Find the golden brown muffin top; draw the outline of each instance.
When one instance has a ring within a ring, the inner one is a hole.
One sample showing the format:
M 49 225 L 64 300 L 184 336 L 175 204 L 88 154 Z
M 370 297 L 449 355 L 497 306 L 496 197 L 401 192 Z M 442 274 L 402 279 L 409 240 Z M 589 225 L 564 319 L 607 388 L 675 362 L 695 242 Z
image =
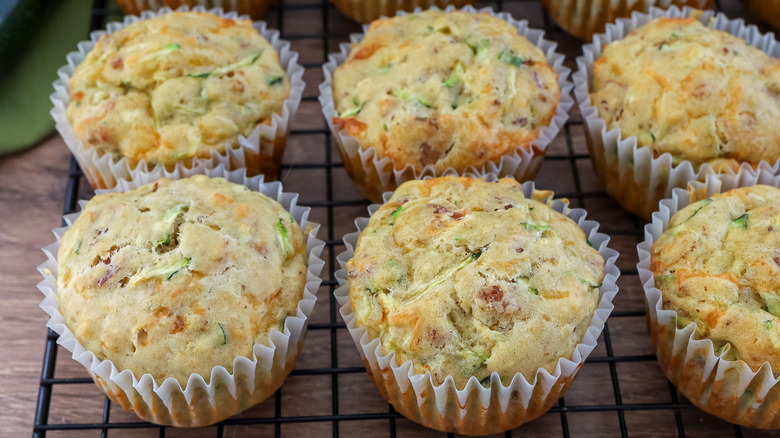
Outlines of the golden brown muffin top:
M 712 339 L 717 353 L 729 359 L 742 359 L 755 371 L 767 360 L 776 372 L 780 369 L 780 189 L 761 185 L 728 191 L 694 203 L 680 210 L 671 218 L 669 227 L 654 244 L 652 249 L 651 266 L 656 285 L 662 292 L 664 308 L 677 311 L 679 328 L 692 322 L 696 323 L 696 337 Z
M 270 124 L 273 113 L 281 114 L 284 100 L 290 96 L 290 85 L 286 74 L 280 65 L 276 51 L 257 31 L 249 20 L 235 20 L 197 12 L 174 12 L 134 23 L 113 33 L 103 35 L 86 58 L 75 70 L 70 82 L 70 100 L 66 113 L 77 136 L 85 146 L 97 148 L 100 153 L 111 153 L 116 159 L 127 157 L 133 164 L 143 159 L 153 165 L 158 163 L 169 164 L 191 157 L 207 157 L 213 150 L 224 152 L 225 144 L 238 145 L 238 135 L 248 136 L 260 123 Z
M 469 166 L 480 167 L 489 161 L 495 161 L 519 147 L 530 148 L 530 142 L 538 137 L 540 129 L 548 125 L 555 114 L 560 95 L 556 73 L 547 62 L 543 52 L 521 35 L 511 23 L 485 13 L 429 11 L 374 21 L 361 42 L 353 46 L 347 61 L 337 68 L 333 76 L 333 97 L 337 116 L 333 123 L 359 139 L 362 149 L 375 148 L 380 158 L 391 157 L 399 170 L 409 163 L 418 171 L 428 164 L 439 173 L 450 167 L 460 171 Z
M 212 368 L 219 365 L 232 372 L 233 360 L 238 356 L 252 357 L 253 344 L 267 344 L 270 329 L 282 329 L 286 316 L 294 314 L 303 295 L 306 278 L 306 247 L 301 231 L 289 213 L 275 201 L 245 187 L 222 179 L 195 176 L 177 181 L 162 180 L 131 191 L 95 196 L 63 237 L 58 254 L 58 302 L 67 326 L 83 346 L 101 359 L 111 360 L 119 370 L 128 369 L 137 377 L 149 372 L 159 384 L 167 377 L 175 378 L 184 386 L 191 373 L 198 373 L 208 381 Z
M 595 311 L 604 274 L 604 259 L 590 246 L 582 230 L 572 221 L 543 203 L 524 197 L 520 183 L 510 178 L 494 183 L 463 177 L 442 177 L 404 182 L 372 217 L 360 236 L 353 257 L 347 264 L 350 301 L 359 326 L 365 326 L 372 338 L 379 338 L 384 352 L 395 352 L 398 364 L 411 360 L 417 373 L 431 372 L 434 382 L 440 385 L 449 374 L 461 389 L 472 375 L 483 381 L 496 371 L 506 385 L 518 371 L 531 381 L 539 367 L 552 372 L 559 358 L 570 358 L 585 332 Z
M 696 168 L 703 163 L 711 163 L 716 169 L 735 168 L 742 162 L 756 164 L 763 160 L 773 163 L 780 158 L 780 130 L 776 129 L 780 116 L 780 61 L 751 46 L 744 40 L 722 31 L 710 29 L 694 18 L 658 18 L 639 28 L 623 39 L 610 43 L 594 64 L 591 103 L 606 122 L 607 129 L 620 128 L 624 137 L 637 136 L 639 146 L 650 146 L 656 156 L 666 152 L 671 153 L 675 164 L 688 159 Z

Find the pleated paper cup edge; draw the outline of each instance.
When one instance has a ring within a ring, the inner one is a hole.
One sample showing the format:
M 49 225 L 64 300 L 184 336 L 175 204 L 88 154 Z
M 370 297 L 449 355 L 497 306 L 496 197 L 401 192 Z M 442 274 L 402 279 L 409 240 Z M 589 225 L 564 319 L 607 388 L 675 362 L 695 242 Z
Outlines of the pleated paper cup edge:
M 57 251 L 62 237 L 81 212 L 66 215 L 67 226 L 53 229 L 57 241 L 43 248 L 48 259 L 37 268 L 44 278 L 37 286 L 44 296 L 40 306 L 50 317 L 46 325 L 59 334 L 58 343 L 70 351 L 74 360 L 82 364 L 89 373 L 111 383 L 122 390 L 127 398 L 132 400 L 134 395 L 130 390 L 136 391 L 147 403 L 148 410 L 153 411 L 153 401 L 155 394 L 167 408 L 174 409 L 167 403 L 177 394 L 183 394 L 189 404 L 200 390 L 206 391 L 213 411 L 202 416 L 208 418 L 219 417 L 224 418 L 239 412 L 219 413 L 219 406 L 214 405 L 217 386 L 226 386 L 235 399 L 237 393 L 235 380 L 238 374 L 256 376 L 260 375 L 286 377 L 300 352 L 311 313 L 317 300 L 317 292 L 321 283 L 320 274 L 325 264 L 321 256 L 325 242 L 316 237 L 321 225 L 308 220 L 310 208 L 297 205 L 299 194 L 292 192 L 284 192 L 280 182 L 265 183 L 262 175 L 247 178 L 245 169 L 227 171 L 222 167 L 206 170 L 208 177 L 222 177 L 232 182 L 241 184 L 276 200 L 294 217 L 305 237 L 307 252 L 307 272 L 303 295 L 296 308 L 296 314 L 287 318 L 282 332 L 274 327 L 268 334 L 268 345 L 254 344 L 252 357 L 238 356 L 232 362 L 233 372 L 229 373 L 223 366 L 214 366 L 209 376 L 209 383 L 198 373 L 191 374 L 183 390 L 177 379 L 170 377 L 158 384 L 149 373 L 137 377 L 131 370 L 119 370 L 110 359 L 101 360 L 81 345 L 67 326 L 59 308 L 56 296 Z M 104 193 L 123 191 L 156 181 L 151 176 L 146 175 L 132 182 L 123 182 L 124 187 L 100 191 Z M 202 426 L 196 413 L 189 417 L 194 421 L 189 424 L 172 424 L 184 426 Z M 263 388 L 247 388 L 250 394 Z M 285 357 L 280 356 L 277 351 L 286 351 Z M 263 370 L 267 362 L 271 368 Z M 79 201 L 82 207 L 87 201 Z M 156 418 L 143 418 L 152 421 Z
M 192 8 L 184 6 L 173 11 L 165 6 L 156 11 L 143 11 L 140 16 L 126 15 L 122 22 L 109 22 L 105 29 L 91 32 L 88 40 L 77 42 L 77 50 L 66 54 L 67 63 L 57 70 L 58 78 L 52 84 L 54 91 L 49 97 L 53 105 L 50 113 L 55 122 L 55 127 L 87 176 L 94 188 L 109 188 L 114 186 L 118 180 L 135 178 L 142 174 L 170 175 L 181 169 L 189 168 L 182 161 L 175 163 L 174 170 L 169 172 L 164 165 L 159 163 L 150 169 L 145 160 L 140 160 L 133 169 L 126 157 L 116 160 L 108 153 L 100 155 L 95 148 L 86 147 L 76 135 L 65 113 L 70 100 L 69 83 L 74 70 L 86 57 L 104 33 L 113 33 L 133 23 L 175 12 L 197 11 L 210 13 L 225 18 L 251 20 L 248 16 L 224 11 L 220 8 L 205 9 L 199 6 Z M 279 141 L 285 141 L 290 129 L 290 124 L 300 104 L 305 86 L 303 79 L 304 69 L 298 62 L 299 54 L 292 50 L 290 42 L 279 38 L 279 31 L 268 27 L 265 21 L 253 21 L 253 26 L 278 54 L 279 63 L 285 70 L 291 85 L 290 96 L 282 102 L 282 114 L 272 113 L 270 125 L 258 124 L 248 136 L 238 135 L 238 145 L 226 144 L 225 151 L 212 150 L 208 157 L 193 157 L 191 167 L 212 168 L 220 164 L 230 167 L 231 160 L 245 163 L 240 168 L 246 168 L 248 154 L 258 154 L 261 159 L 266 156 L 273 156 L 275 144 Z M 280 163 L 273 162 L 273 166 L 278 168 Z
M 500 393 L 495 398 L 509 398 L 513 392 L 529 392 L 521 396 L 526 407 L 530 404 L 535 387 L 539 385 L 546 387 L 545 397 L 557 382 L 575 378 L 584 362 L 597 345 L 597 340 L 609 315 L 614 308 L 612 302 L 618 291 L 617 280 L 621 273 L 615 264 L 620 253 L 606 246 L 611 239 L 608 235 L 598 232 L 599 222 L 586 220 L 587 212 L 579 208 L 569 208 L 568 199 L 553 199 L 551 194 L 547 203 L 550 207 L 572 219 L 583 231 L 605 261 L 605 275 L 600 291 L 599 304 L 582 339 L 573 350 L 571 358 L 559 358 L 552 374 L 540 367 L 535 374 L 534 379 L 531 383 L 519 372 L 514 375 L 509 385 L 504 386 L 496 372 L 491 375 L 491 387 L 485 389 L 473 375 L 462 389 L 457 389 L 451 376 L 447 377 L 442 385 L 435 385 L 429 372 L 418 374 L 414 372 L 411 359 L 397 365 L 394 353 L 383 354 L 378 338 L 371 339 L 365 327 L 357 326 L 356 317 L 351 308 L 347 280 L 346 262 L 351 259 L 360 233 L 367 226 L 369 218 L 361 217 L 355 220 L 357 231 L 344 236 L 345 250 L 336 257 L 340 267 L 334 274 L 340 286 L 333 293 L 339 305 L 339 311 L 362 357 L 374 376 L 383 376 L 382 369 L 375 364 L 380 361 L 387 361 L 394 377 L 403 376 L 409 380 L 403 384 L 402 392 L 411 387 L 415 389 L 412 379 L 418 379 L 433 387 L 435 396 L 439 397 L 454 389 L 462 407 L 471 394 L 481 399 L 486 412 L 493 397 L 493 387 L 499 388 Z M 535 189 L 534 181 L 522 183 L 524 196 L 531 199 Z M 370 215 L 380 208 L 381 204 L 371 204 L 368 209 Z M 384 199 L 389 199 L 393 192 L 385 192 Z M 486 181 L 496 181 L 495 177 L 487 176 Z M 501 405 L 502 413 L 507 413 Z M 529 418 L 522 421 L 529 421 L 534 418 Z M 367 358 L 370 353 L 373 357 Z

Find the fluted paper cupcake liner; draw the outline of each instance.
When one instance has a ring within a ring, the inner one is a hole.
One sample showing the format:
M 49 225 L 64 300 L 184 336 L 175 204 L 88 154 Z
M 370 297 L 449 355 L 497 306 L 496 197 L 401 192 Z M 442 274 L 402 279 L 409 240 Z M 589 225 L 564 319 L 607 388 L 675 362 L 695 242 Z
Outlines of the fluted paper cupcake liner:
M 117 0 L 117 3 L 121 8 L 125 14 L 139 15 L 143 10 L 151 10 L 156 11 L 162 8 L 167 7 L 175 8 L 183 6 L 200 6 L 204 8 L 219 7 L 223 8 L 227 12 L 235 12 L 239 14 L 245 14 L 254 19 L 260 19 L 274 0 Z
M 598 110 L 592 105 L 589 94 L 592 83 L 594 62 L 601 56 L 603 48 L 610 42 L 624 38 L 632 31 L 658 17 L 689 17 L 694 10 L 687 7 L 681 10 L 676 7 L 664 10 L 652 7 L 648 14 L 634 13 L 630 19 L 619 19 L 616 24 L 607 25 L 606 33 L 597 35 L 593 43 L 583 46 L 583 56 L 577 58 L 578 71 L 574 75 L 575 94 L 585 125 L 586 138 L 594 170 L 604 185 L 608 194 L 618 201 L 623 207 L 648 221 L 661 199 L 670 197 L 673 187 L 685 187 L 690 180 L 704 181 L 707 175 L 717 173 L 709 163 L 703 164 L 697 169 L 687 160 L 674 165 L 671 154 L 665 153 L 655 158 L 650 146 L 639 147 L 635 136 L 624 137 L 618 128 L 607 130 L 605 121 L 599 117 Z M 744 39 L 751 45 L 774 57 L 780 57 L 780 45 L 771 33 L 762 35 L 754 25 L 746 26 L 743 20 L 731 20 L 721 13 L 713 16 L 713 11 L 705 11 L 700 18 L 702 23 Z M 780 172 L 780 159 L 773 163 L 761 161 L 755 168 L 775 173 Z M 742 163 L 740 169 L 745 170 L 754 168 L 748 163 Z M 734 174 L 736 170 L 726 169 L 724 174 Z
M 470 166 L 465 169 L 448 168 L 438 174 L 430 164 L 418 172 L 411 163 L 399 168 L 390 157 L 380 158 L 374 147 L 362 148 L 358 138 L 349 135 L 345 129 L 339 130 L 333 123 L 333 118 L 337 116 L 332 93 L 332 76 L 337 67 L 346 61 L 351 47 L 349 43 L 340 43 L 340 53 L 329 55 L 329 61 L 323 65 L 324 82 L 319 85 L 320 93 L 319 100 L 322 106 L 324 116 L 340 150 L 345 169 L 355 183 L 360 186 L 367 198 L 378 203 L 383 192 L 393 190 L 404 181 L 432 176 L 457 175 L 471 174 L 477 176 L 495 175 L 500 177 L 509 176 L 521 181 L 532 180 L 538 171 L 547 147 L 557 135 L 568 119 L 568 112 L 574 102 L 571 96 L 572 85 L 568 78 L 571 70 L 563 65 L 565 57 L 555 51 L 557 44 L 544 39 L 544 31 L 530 28 L 526 20 L 514 20 L 510 14 L 503 12 L 498 13 L 489 8 L 476 9 L 467 5 L 462 11 L 474 13 L 488 13 L 510 23 L 518 29 L 518 33 L 526 38 L 545 53 L 547 61 L 558 75 L 558 83 L 560 90 L 560 99 L 554 116 L 549 125 L 539 130 L 539 137 L 531 142 L 529 146 L 519 146 L 511 153 L 505 155 L 495 162 L 489 162 L 479 168 Z M 351 43 L 357 43 L 362 40 L 369 26 L 364 26 L 364 34 L 351 34 L 350 39 Z M 449 13 L 455 10 L 455 6 L 449 6 L 444 10 Z M 397 15 L 406 15 L 405 11 Z
M 619 1 L 609 0 L 542 0 L 542 3 L 554 21 L 567 32 L 583 40 L 590 41 L 594 34 L 603 32 L 607 23 L 613 22 L 618 18 L 629 17 L 633 11 L 647 12 L 651 6 L 667 8 L 672 5 L 681 6 L 689 6 L 701 9 L 707 8 L 712 4 L 712 0 L 623 0 Z
M 780 187 L 780 177 L 765 171 L 742 170 L 736 174 L 724 175 L 707 175 L 705 182 L 693 181 L 687 189 L 675 188 L 670 199 L 661 200 L 657 211 L 652 216 L 652 222 L 645 226 L 645 240 L 637 246 L 639 258 L 638 273 L 644 289 L 647 311 L 648 328 L 662 369 L 669 379 L 685 397 L 702 410 L 731 422 L 751 427 L 770 429 L 780 429 L 780 377 L 776 377 L 778 370 L 773 371 L 769 363 L 765 363 L 755 372 L 742 360 L 728 360 L 715 354 L 715 347 L 710 339 L 695 339 L 695 323 L 681 329 L 677 327 L 676 311 L 663 309 L 662 292 L 655 287 L 653 273 L 650 269 L 652 245 L 668 228 L 671 217 L 681 209 L 701 199 L 736 188 L 763 184 Z
M 57 255 L 61 238 L 80 213 L 65 215 L 68 226 L 53 230 L 58 241 L 43 248 L 48 260 L 37 268 L 45 279 L 37 285 L 45 297 L 40 306 L 50 317 L 46 325 L 59 334 L 58 343 L 72 352 L 73 359 L 83 365 L 96 383 L 113 401 L 147 421 L 159 424 L 188 427 L 209 425 L 240 412 L 265 399 L 275 392 L 292 369 L 301 350 L 309 318 L 316 301 L 316 294 L 321 282 L 319 275 L 325 263 L 320 256 L 325 243 L 316 237 L 320 225 L 309 221 L 310 208 L 298 206 L 298 194 L 283 192 L 280 182 L 263 183 L 263 176 L 247 177 L 244 170 L 226 171 L 223 166 L 207 170 L 203 173 L 211 177 L 222 177 L 234 183 L 242 184 L 279 202 L 298 222 L 305 236 L 308 257 L 305 289 L 294 316 L 285 318 L 283 332 L 273 328 L 269 334 L 267 344 L 256 343 L 251 357 L 238 356 L 233 361 L 232 372 L 221 366 L 214 366 L 209 377 L 191 373 L 184 388 L 173 377 L 157 383 L 151 374 L 135 375 L 132 371 L 119 369 L 109 360 L 101 360 L 81 345 L 67 326 L 59 308 L 57 297 Z M 143 175 L 132 182 L 121 181 L 114 190 L 100 190 L 99 193 L 129 190 L 157 180 Z M 82 207 L 87 201 L 80 201 Z
M 215 168 L 221 164 L 230 170 L 246 168 L 249 176 L 263 174 L 268 179 L 275 179 L 280 168 L 291 120 L 295 114 L 300 103 L 305 84 L 302 78 L 305 69 L 297 63 L 298 53 L 290 49 L 290 43 L 279 38 L 279 31 L 268 29 L 265 22 L 256 21 L 253 26 L 271 45 L 278 54 L 280 65 L 285 69 L 291 84 L 290 96 L 284 101 L 281 114 L 272 114 L 270 125 L 260 124 L 246 137 L 238 135 L 238 145 L 226 144 L 223 153 L 215 150 L 207 157 L 177 162 L 170 170 L 178 171 L 205 163 L 204 168 Z M 123 22 L 112 22 L 107 25 L 107 31 L 95 31 L 90 34 L 90 40 L 78 43 L 78 50 L 67 55 L 67 64 L 57 70 L 58 78 L 53 84 L 55 92 L 50 96 L 53 106 L 51 112 L 56 128 L 75 157 L 93 188 L 110 188 L 115 186 L 119 180 L 128 180 L 140 175 L 147 174 L 165 166 L 161 164 L 150 166 L 144 159 L 134 164 L 125 157 L 117 160 L 109 154 L 101 154 L 94 148 L 86 146 L 76 135 L 65 113 L 70 99 L 70 79 L 76 67 L 82 62 L 104 33 L 113 33 L 135 22 L 152 18 L 172 12 L 170 8 L 161 8 L 158 12 L 145 11 L 139 16 L 125 16 Z M 207 12 L 226 18 L 249 19 L 234 12 L 225 13 L 218 8 L 208 10 L 196 6 L 192 11 Z M 177 11 L 189 11 L 189 7 L 181 7 Z
M 521 373 L 516 373 L 506 387 L 497 373 L 491 375 L 490 387 L 486 388 L 473 375 L 462 390 L 457 388 L 452 377 L 448 376 L 442 384 L 436 386 L 429 371 L 423 374 L 415 373 L 411 359 L 398 365 L 394 352 L 384 353 L 379 338 L 370 338 L 366 328 L 358 325 L 350 303 L 346 264 L 352 257 L 360 233 L 368 224 L 369 218 L 360 218 L 355 221 L 358 231 L 344 236 L 346 250 L 337 256 L 340 268 L 335 274 L 340 287 L 333 293 L 340 306 L 340 312 L 357 347 L 366 369 L 382 395 L 404 416 L 425 426 L 443 431 L 472 435 L 481 435 L 506 431 L 538 417 L 548 410 L 564 393 L 575 378 L 586 359 L 595 347 L 606 320 L 614 307 L 612 301 L 619 290 L 616 283 L 621 271 L 614 265 L 619 253 L 607 247 L 610 237 L 597 231 L 599 226 L 598 222 L 586 220 L 586 211 L 582 209 L 570 209 L 567 200 L 553 200 L 551 195 L 546 201 L 547 205 L 570 218 L 584 231 L 588 239 L 605 260 L 605 276 L 599 292 L 599 304 L 581 341 L 575 348 L 571 357 L 559 358 L 552 373 L 542 368 L 538 369 L 532 380 L 528 381 Z M 527 182 L 521 185 L 526 198 L 534 199 L 534 182 Z M 373 204 L 367 209 L 371 215 L 379 209 L 380 204 Z M 384 201 L 388 200 L 393 193 L 384 193 Z
M 393 17 L 400 11 L 411 12 L 418 8 L 422 9 L 426 9 L 434 7 L 444 8 L 451 5 L 456 8 L 460 8 L 466 5 L 476 3 L 477 0 L 331 0 L 345 15 L 362 24 L 366 24 L 383 16 Z

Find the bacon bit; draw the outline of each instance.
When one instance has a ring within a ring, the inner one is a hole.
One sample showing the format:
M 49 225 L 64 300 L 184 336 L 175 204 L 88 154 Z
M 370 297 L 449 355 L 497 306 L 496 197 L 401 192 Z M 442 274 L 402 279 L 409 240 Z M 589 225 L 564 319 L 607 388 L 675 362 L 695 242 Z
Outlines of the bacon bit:
M 100 230 L 96 230 L 96 235 L 100 235 L 105 233 L 106 231 L 107 233 L 108 228 L 107 228 Z
M 339 118 L 341 117 L 333 117 L 333 123 L 340 129 L 346 129 L 349 134 L 353 136 L 358 136 L 367 129 L 367 125 L 353 117 Z
M 501 105 L 501 101 L 499 99 L 495 99 L 493 102 L 494 105 L 499 106 Z
M 268 254 L 268 250 L 265 243 L 263 242 L 257 242 L 259 243 L 255 244 L 255 249 L 259 254 L 265 258 Z
M 235 72 L 233 71 L 229 71 L 227 74 L 228 77 L 231 78 L 235 75 Z
M 434 118 L 428 117 L 415 117 L 415 121 L 422 122 L 424 122 L 431 126 L 437 130 L 439 129 L 439 127 L 438 120 Z
M 520 247 L 518 247 L 517 249 L 516 247 L 516 252 L 518 253 L 522 253 L 524 252 L 524 248 Z
M 502 290 L 499 286 L 494 285 L 494 286 L 480 290 L 479 297 L 487 303 L 489 304 L 496 303 L 502 301 L 504 292 Z
M 512 204 L 508 204 L 504 206 L 504 210 L 508 210 L 514 207 L 513 206 Z
M 155 192 L 158 190 L 158 182 L 155 182 L 152 192 L 154 193 Z
M 111 67 L 114 69 L 119 69 L 123 67 L 123 62 L 122 58 L 115 58 L 111 63 Z
M 773 260 L 778 267 L 780 267 L 780 257 L 774 257 Z
M 358 277 L 358 272 L 354 270 L 348 272 L 348 278 L 353 279 Z
M 182 331 L 187 327 L 187 323 L 185 319 L 180 315 L 176 315 L 174 321 L 174 327 L 170 334 L 174 334 L 178 333 Z
M 535 71 L 534 74 L 534 78 L 537 86 L 542 89 L 547 89 L 547 88 L 541 81 L 539 77 L 538 72 Z
M 729 53 L 729 49 L 726 47 L 723 48 L 724 54 L 728 54 Z
M 463 218 L 465 215 L 464 213 L 460 212 L 453 212 L 453 215 L 452 213 L 451 218 L 455 220 L 459 220 Z
M 436 204 L 427 204 L 427 206 L 432 208 L 434 209 L 434 213 L 438 214 L 443 213 L 451 211 L 450 210 L 443 206 Z
M 431 165 L 436 163 L 441 157 L 441 153 L 437 150 L 426 143 L 422 143 L 420 147 L 421 156 L 420 160 L 421 164 L 426 165 Z
M 84 96 L 84 92 L 82 91 L 78 91 L 72 95 L 73 100 L 77 102 L 80 102 L 83 98 Z
M 515 119 L 512 123 L 513 125 L 517 125 L 520 127 L 525 127 L 527 124 L 527 119 L 526 117 L 522 117 L 522 118 Z
M 101 287 L 117 272 L 119 267 L 114 265 L 109 265 L 109 267 L 107 271 L 97 282 L 97 287 Z M 107 263 L 106 261 L 100 260 L 107 264 L 110 263 L 110 256 Z

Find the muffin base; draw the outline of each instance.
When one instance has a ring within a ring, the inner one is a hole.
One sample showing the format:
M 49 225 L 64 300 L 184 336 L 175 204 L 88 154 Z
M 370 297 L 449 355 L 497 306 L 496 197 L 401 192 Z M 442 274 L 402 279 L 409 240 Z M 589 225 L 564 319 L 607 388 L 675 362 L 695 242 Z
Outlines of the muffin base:
M 623 0 L 619 2 L 608 0 L 542 0 L 542 4 L 556 23 L 569 34 L 586 41 L 590 41 L 595 34 L 604 32 L 606 24 L 613 22 L 618 18 L 630 16 L 633 11 L 646 12 L 652 6 L 667 8 L 672 5 L 681 6 L 689 6 L 701 9 L 709 8 L 713 1 L 709 0 Z
M 473 375 L 462 390 L 457 388 L 452 377 L 448 376 L 441 385 L 434 385 L 430 372 L 415 374 L 411 360 L 398 365 L 394 353 L 384 354 L 378 338 L 371 339 L 365 327 L 359 326 L 350 304 L 346 264 L 352 257 L 360 232 L 368 225 L 368 218 L 358 218 L 355 222 L 358 232 L 348 234 L 343 238 L 347 249 L 336 257 L 341 268 L 335 274 L 340 287 L 333 293 L 340 306 L 339 310 L 357 347 L 367 371 L 384 398 L 406 417 L 425 426 L 442 431 L 471 435 L 482 435 L 502 432 L 514 428 L 543 414 L 560 398 L 575 378 L 585 360 L 596 346 L 596 342 L 613 307 L 612 302 L 618 291 L 616 283 L 621 271 L 614 265 L 619 253 L 607 247 L 610 237 L 597 232 L 598 223 L 585 220 L 586 212 L 581 209 L 569 209 L 567 201 L 553 200 L 550 192 L 535 192 L 533 181 L 521 185 L 525 196 L 548 204 L 555 210 L 574 220 L 606 261 L 604 281 L 600 290 L 599 304 L 581 342 L 576 346 L 571 358 L 560 358 L 552 373 L 540 368 L 530 383 L 520 372 L 515 374 L 507 387 L 503 385 L 497 373 L 492 374 L 489 388 L 483 387 Z M 381 206 L 373 203 L 368 210 L 372 214 Z M 384 193 L 384 201 L 388 200 L 393 193 Z M 543 199 L 538 196 L 543 193 L 548 194 Z M 496 177 L 488 177 L 489 182 Z
M 184 388 L 172 377 L 158 384 L 150 374 L 136 376 L 129 370 L 118 370 L 111 360 L 101 360 L 81 345 L 66 325 L 57 300 L 57 254 L 61 238 L 80 213 L 64 216 L 68 226 L 53 230 L 58 242 L 43 248 L 48 260 L 37 268 L 45 278 L 37 285 L 45 297 L 39 306 L 51 316 L 46 325 L 59 334 L 58 343 L 72 352 L 73 359 L 82 364 L 96 383 L 114 401 L 143 419 L 158 424 L 185 427 L 196 427 L 212 424 L 240 412 L 265 399 L 278 389 L 291 370 L 302 348 L 309 317 L 316 301 L 316 294 L 321 282 L 319 275 L 325 263 L 319 258 L 325 243 L 315 237 L 320 225 L 308 221 L 309 208 L 297 206 L 297 194 L 283 192 L 280 182 L 264 183 L 262 176 L 246 177 L 244 170 L 226 171 L 223 165 L 213 169 L 200 169 L 209 177 L 222 177 L 232 182 L 242 184 L 276 200 L 286 208 L 300 225 L 306 237 L 308 264 L 306 286 L 294 316 L 286 317 L 283 332 L 275 329 L 270 332 L 268 345 L 254 344 L 252 357 L 239 356 L 234 359 L 231 374 L 222 366 L 214 366 L 209 377 L 191 374 Z M 122 181 L 112 190 L 97 190 L 98 194 L 117 191 L 125 191 L 155 181 L 156 177 L 144 174 L 131 182 Z M 190 175 L 178 174 L 177 179 Z M 87 201 L 80 201 L 82 207 Z
M 194 157 L 168 165 L 159 164 L 151 166 L 144 160 L 133 162 L 125 157 L 116 159 L 109 154 L 101 154 L 94 148 L 85 146 L 75 133 L 65 113 L 70 99 L 69 86 L 71 77 L 76 67 L 81 63 L 103 34 L 115 32 L 135 22 L 171 13 L 171 9 L 165 7 L 156 12 L 144 11 L 140 17 L 129 15 L 121 22 L 108 23 L 106 31 L 95 31 L 90 34 L 90 40 L 78 43 L 78 51 L 67 54 L 67 64 L 56 71 L 59 78 L 53 84 L 55 92 L 50 96 L 53 106 L 51 113 L 57 130 L 75 157 L 92 187 L 97 189 L 115 187 L 119 180 L 130 180 L 142 174 L 150 174 L 162 168 L 170 174 L 204 164 L 203 168 L 215 168 L 221 164 L 230 170 L 246 169 L 248 177 L 263 174 L 266 180 L 276 180 L 279 171 L 291 121 L 300 103 L 305 84 L 302 78 L 305 69 L 297 63 L 298 53 L 290 50 L 290 43 L 280 39 L 278 31 L 269 29 L 264 21 L 254 22 L 254 26 L 279 54 L 279 61 L 287 74 L 291 85 L 290 96 L 284 101 L 281 114 L 273 114 L 267 124 L 261 123 L 246 137 L 239 135 L 234 145 L 226 143 L 222 152 L 214 150 L 202 157 Z M 217 8 L 208 10 L 196 6 L 193 11 L 208 12 L 225 18 L 248 19 L 233 12 L 226 13 Z M 176 11 L 187 11 L 191 8 L 184 6 Z
M 510 14 L 503 12 L 497 13 L 490 8 L 476 9 L 467 5 L 462 11 L 474 13 L 488 13 L 510 23 L 518 29 L 518 33 L 526 38 L 545 53 L 547 61 L 558 75 L 558 83 L 560 90 L 560 100 L 550 124 L 539 131 L 539 137 L 526 146 L 519 146 L 496 162 L 488 162 L 479 168 L 469 166 L 464 169 L 449 168 L 437 173 L 430 164 L 418 172 L 411 164 L 395 163 L 390 157 L 380 158 L 375 147 L 363 148 L 357 138 L 349 135 L 345 129 L 339 130 L 333 123 L 333 118 L 337 115 L 332 93 L 332 76 L 338 66 L 347 60 L 351 47 L 349 43 L 341 43 L 339 53 L 329 55 L 329 61 L 323 65 L 324 82 L 319 85 L 320 94 L 319 98 L 327 124 L 336 141 L 346 170 L 350 177 L 361 189 L 366 197 L 374 202 L 382 202 L 381 196 L 383 192 L 395 190 L 398 185 L 408 180 L 448 175 L 461 175 L 482 177 L 488 175 L 513 177 L 519 181 L 532 180 L 538 171 L 547 147 L 557 135 L 568 119 L 568 111 L 574 102 L 571 96 L 572 85 L 568 79 L 570 70 L 563 65 L 565 57 L 555 51 L 557 44 L 544 39 L 544 31 L 529 28 L 527 20 L 514 20 Z M 351 34 L 350 39 L 351 43 L 359 43 L 365 34 Z M 449 12 L 456 10 L 455 6 L 448 6 L 444 11 Z M 407 15 L 402 10 L 398 15 Z M 364 25 L 364 33 L 369 28 Z
M 273 0 L 236 0 L 226 1 L 204 0 L 117 0 L 117 3 L 125 14 L 139 15 L 143 10 L 151 10 L 156 11 L 164 7 L 176 8 L 183 6 L 200 6 L 206 8 L 220 6 L 226 11 L 249 15 L 253 19 L 260 19 L 265 13 L 269 7 L 273 2 Z
M 398 11 L 402 11 L 411 12 L 418 8 L 425 9 L 435 7 L 444 8 L 451 5 L 456 8 L 460 8 L 466 5 L 475 4 L 477 0 L 331 0 L 343 14 L 356 21 L 362 24 L 366 24 L 383 16 L 391 17 L 396 15 Z
M 679 391 L 695 405 L 704 411 L 730 422 L 750 427 L 766 429 L 780 429 L 780 386 L 769 363 L 765 363 L 755 372 L 742 360 L 731 361 L 715 355 L 714 344 L 708 339 L 694 339 L 695 327 L 693 323 L 682 329 L 677 328 L 676 311 L 663 309 L 662 293 L 655 286 L 653 273 L 650 269 L 652 245 L 668 227 L 671 217 L 679 210 L 696 201 L 734 188 L 763 184 L 780 187 L 780 177 L 765 171 L 744 170 L 732 175 L 708 175 L 704 182 L 692 182 L 687 190 L 675 188 L 671 198 L 660 202 L 658 209 L 652 216 L 652 222 L 645 226 L 645 240 L 637 246 L 639 258 L 638 273 L 644 289 L 648 329 L 662 370 Z
M 649 146 L 639 147 L 635 136 L 624 137 L 618 127 L 608 131 L 604 120 L 599 117 L 598 111 L 591 103 L 589 92 L 592 80 L 594 62 L 602 53 L 603 47 L 613 41 L 621 39 L 637 28 L 658 17 L 688 17 L 694 10 L 686 7 L 682 10 L 676 7 L 664 10 L 653 7 L 648 14 L 634 13 L 631 19 L 619 19 L 616 24 L 607 25 L 606 33 L 597 35 L 593 43 L 583 46 L 583 55 L 577 58 L 578 71 L 573 75 L 575 89 L 574 93 L 584 120 L 587 143 L 594 170 L 609 195 L 619 202 L 623 207 L 645 220 L 649 220 L 661 199 L 671 196 L 674 187 L 685 187 L 688 181 L 704 181 L 707 175 L 716 173 L 733 174 L 741 170 L 760 169 L 778 174 L 780 170 L 780 159 L 772 163 L 762 161 L 754 166 L 748 163 L 743 163 L 735 168 L 715 169 L 707 162 L 695 169 L 689 160 L 675 165 L 669 152 L 655 158 Z M 762 35 L 755 26 L 746 26 L 742 20 L 731 20 L 721 13 L 715 15 L 711 26 L 715 29 L 725 31 L 744 39 L 750 44 L 774 57 L 780 57 L 780 45 L 771 34 Z M 713 16 L 713 11 L 705 11 L 699 19 L 706 25 Z

